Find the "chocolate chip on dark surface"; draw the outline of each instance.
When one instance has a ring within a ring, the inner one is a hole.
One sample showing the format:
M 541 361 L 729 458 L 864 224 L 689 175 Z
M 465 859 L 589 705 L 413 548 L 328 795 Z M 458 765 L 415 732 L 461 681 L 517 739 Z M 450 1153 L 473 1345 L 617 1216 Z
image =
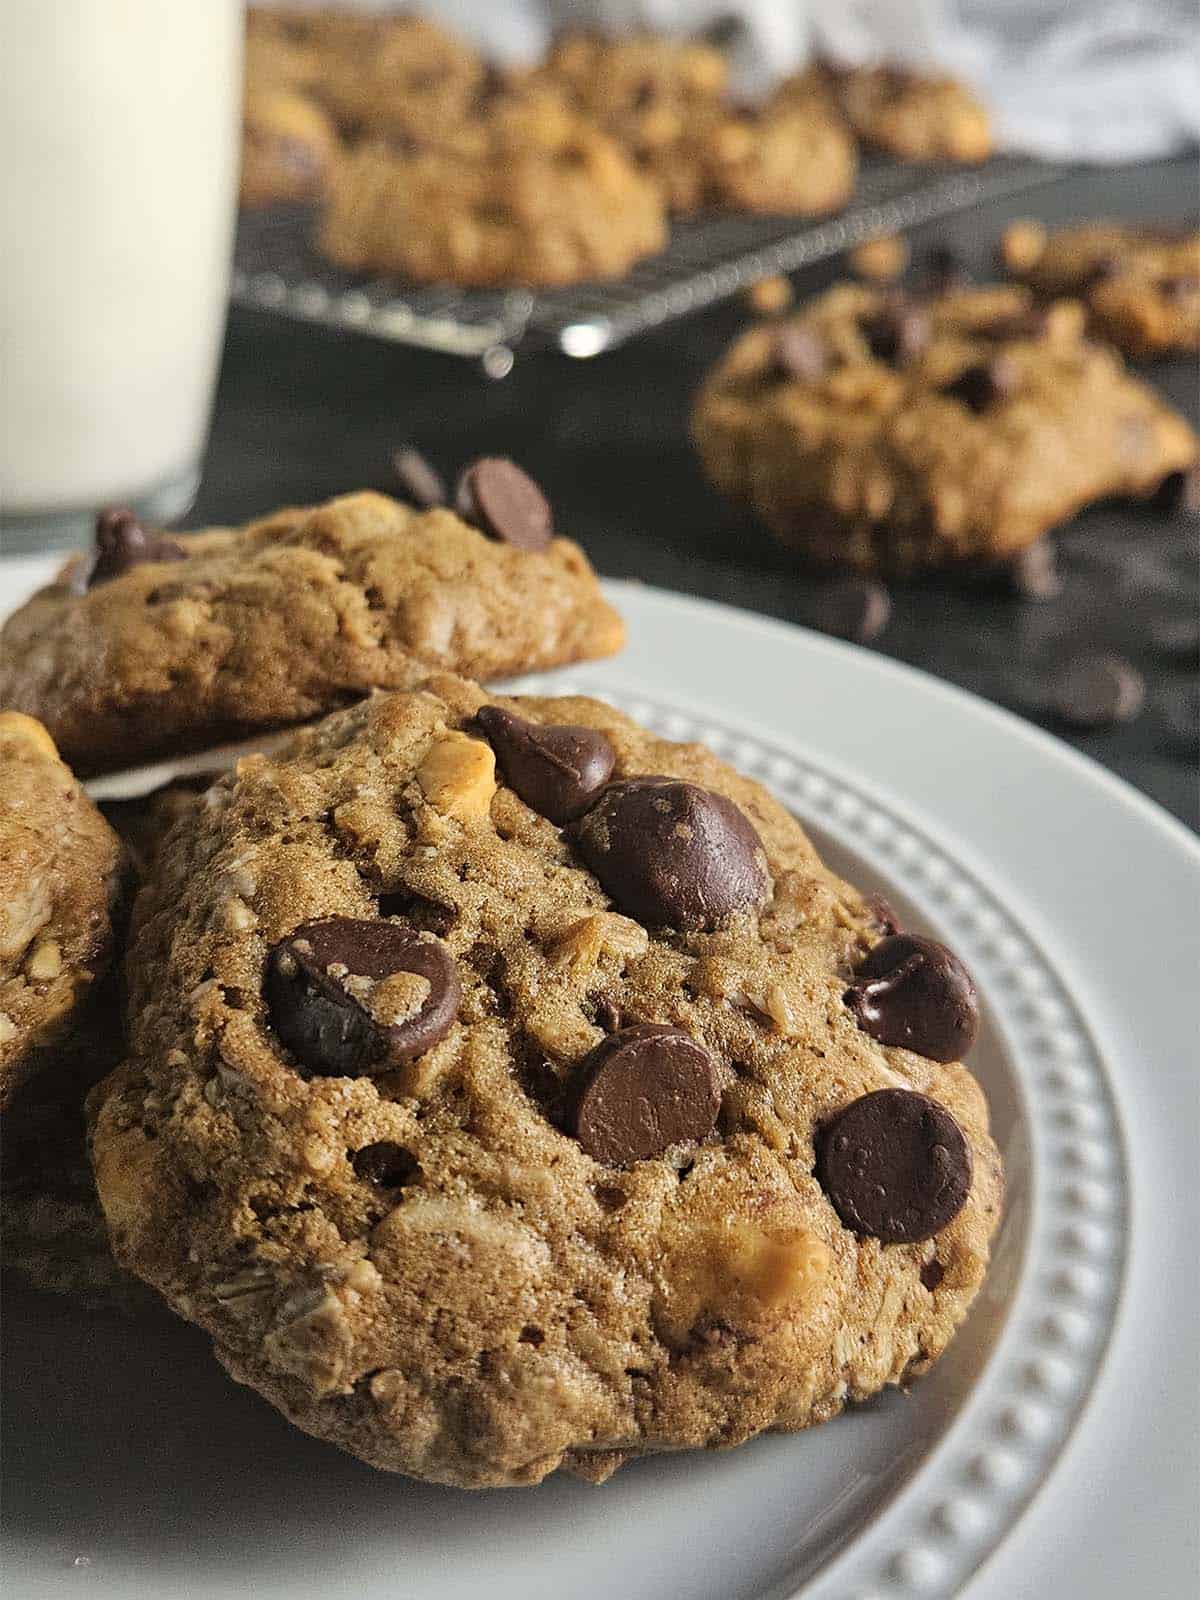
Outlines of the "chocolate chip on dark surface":
M 550 506 L 537 484 L 515 463 L 503 458 L 481 458 L 464 469 L 455 491 L 455 507 L 459 515 L 499 541 L 527 550 L 539 550 L 549 545 L 553 537 L 553 520 Z
M 941 393 L 962 403 L 975 414 L 980 414 L 1012 396 L 1019 384 L 1019 371 L 1011 360 L 999 355 L 989 360 L 968 366 L 951 382 L 941 389 Z
M 87 587 L 91 588 L 115 579 L 136 566 L 153 562 L 172 562 L 186 559 L 186 553 L 178 543 L 144 527 L 130 510 L 122 508 L 109 508 L 100 512 L 97 518 L 95 534 L 96 555 L 87 576 Z
M 526 720 L 498 706 L 484 706 L 475 719 L 494 750 L 507 784 L 533 809 L 559 826 L 579 816 L 594 800 L 611 776 L 616 759 L 613 747 L 603 732 L 580 725 L 541 725 Z
M 828 352 L 815 330 L 794 324 L 782 327 L 776 336 L 773 349 L 773 375 L 784 380 L 817 381 L 828 368 Z
M 445 1036 L 456 1018 L 462 992 L 454 960 L 443 943 L 396 923 L 334 916 L 302 925 L 269 952 L 263 990 L 275 1031 L 308 1075 L 367 1076 L 381 1074 L 424 1053 Z M 427 991 L 406 1005 L 402 990 L 394 996 L 382 991 L 385 981 L 406 973 L 425 981 Z
M 946 946 L 925 937 L 901 933 L 886 937 L 872 949 L 855 970 L 855 980 L 843 998 L 862 1030 L 884 1045 L 903 1047 L 940 1062 L 961 1060 L 975 1041 L 980 1016 L 975 985 L 965 966 Z
M 378 1141 L 353 1151 L 350 1163 L 357 1176 L 380 1187 L 401 1188 L 413 1182 L 420 1173 L 419 1162 L 409 1149 L 393 1141 Z
M 726 797 L 690 783 L 663 776 L 647 776 L 611 783 L 571 830 L 580 854 L 619 909 L 650 927 L 668 927 L 684 931 L 716 928 L 735 912 L 760 906 L 769 892 L 761 840 L 741 810 Z
M 922 1284 L 931 1294 L 938 1288 L 944 1276 L 944 1267 L 935 1257 L 921 1265 L 919 1277 Z
M 874 579 L 850 577 L 832 580 L 808 591 L 801 600 L 801 620 L 810 626 L 835 637 L 868 644 L 880 635 L 891 617 L 892 605 L 889 591 Z
M 586 1056 L 579 1066 L 579 1086 L 574 1099 L 572 1128 L 583 1149 L 596 1160 L 615 1167 L 662 1155 L 672 1144 L 704 1138 L 714 1127 L 721 1101 L 720 1080 L 715 1061 L 702 1046 L 677 1027 L 642 1023 L 609 1036 Z
M 878 359 L 900 365 L 912 360 L 925 349 L 931 334 L 931 323 L 927 311 L 907 298 L 896 296 L 885 301 L 881 308 L 861 321 L 861 329 L 872 354 Z
M 447 505 L 448 496 L 444 481 L 434 466 L 413 446 L 402 446 L 392 453 L 392 464 L 405 497 L 418 507 L 425 509 Z
M 1141 674 L 1131 663 L 1116 655 L 1098 655 L 1080 658 L 1067 666 L 1054 687 L 1051 704 L 1054 712 L 1066 724 L 1082 730 L 1107 728 L 1131 721 L 1141 712 L 1145 701 L 1145 684 Z
M 1058 566 L 1055 546 L 1048 537 L 1043 537 L 1017 554 L 1008 565 L 1008 578 L 1013 590 L 1023 599 L 1038 601 L 1049 601 L 1058 597 L 1063 591 L 1063 582 Z
M 870 1093 L 852 1102 L 820 1130 L 817 1139 L 817 1178 L 845 1226 L 859 1234 L 877 1238 L 884 1244 L 917 1242 L 934 1236 L 957 1216 L 969 1194 L 972 1175 L 971 1150 L 954 1117 L 934 1100 L 913 1091 L 891 1088 Z

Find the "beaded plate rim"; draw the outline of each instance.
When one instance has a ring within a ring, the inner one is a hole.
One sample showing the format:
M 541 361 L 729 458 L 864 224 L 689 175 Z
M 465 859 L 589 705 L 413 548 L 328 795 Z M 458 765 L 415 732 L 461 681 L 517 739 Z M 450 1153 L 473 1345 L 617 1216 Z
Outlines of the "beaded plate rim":
M 1095 1389 L 1117 1322 L 1130 1250 L 1129 1152 L 1103 1050 L 1054 960 L 1009 906 L 898 802 L 767 732 L 749 731 L 637 691 L 616 689 L 582 670 L 521 679 L 519 692 L 593 695 L 667 739 L 696 741 L 769 789 L 804 823 L 820 829 L 876 869 L 946 933 L 975 975 L 1018 1069 L 1016 1085 L 1031 1146 L 1031 1207 L 1025 1226 L 1020 1273 L 993 1348 L 975 1386 L 927 1457 L 870 1524 L 798 1587 L 772 1592 L 812 1600 L 946 1600 L 955 1595 L 1007 1537 L 1065 1451 Z M 1046 1181 L 1056 1167 L 1062 1181 Z

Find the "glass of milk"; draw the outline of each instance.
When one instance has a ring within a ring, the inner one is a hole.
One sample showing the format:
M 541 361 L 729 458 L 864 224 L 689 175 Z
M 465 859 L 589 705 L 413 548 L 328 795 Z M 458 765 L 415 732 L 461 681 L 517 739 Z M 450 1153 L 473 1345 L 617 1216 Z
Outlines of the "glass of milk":
M 118 502 L 153 520 L 165 520 L 187 509 L 198 481 L 225 318 L 236 192 L 243 17 L 241 0 L 4 0 L 0 32 L 5 77 L 0 102 L 0 170 L 5 198 L 0 206 L 0 554 L 86 541 L 97 509 Z

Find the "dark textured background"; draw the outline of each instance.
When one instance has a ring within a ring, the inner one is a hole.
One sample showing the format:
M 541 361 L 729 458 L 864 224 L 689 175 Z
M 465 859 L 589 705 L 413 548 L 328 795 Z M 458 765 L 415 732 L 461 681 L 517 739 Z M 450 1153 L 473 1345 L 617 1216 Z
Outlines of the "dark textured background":
M 703 481 L 687 440 L 686 420 L 691 396 L 703 373 L 747 317 L 742 306 L 728 304 L 590 361 L 520 353 L 511 377 L 495 384 L 461 361 L 244 311 L 231 315 L 211 448 L 194 522 L 240 520 L 287 502 L 305 502 L 356 487 L 394 488 L 389 453 L 399 442 L 415 441 L 449 471 L 478 453 L 512 455 L 539 478 L 553 499 L 559 528 L 582 541 L 600 572 L 697 594 L 793 621 L 802 615 L 805 581 L 764 531 L 722 503 Z M 893 619 L 874 647 L 1054 726 L 1037 707 L 1062 663 L 1081 652 L 1118 651 L 1142 668 L 1150 691 L 1143 715 L 1123 728 L 1063 736 L 1194 826 L 1200 826 L 1197 756 L 1197 668 L 1168 661 L 1152 642 L 1158 624 L 1200 616 L 1200 522 L 1143 507 L 1105 506 L 1084 514 L 1063 531 L 1058 544 L 1066 586 L 1060 599 L 1042 604 L 932 581 L 896 590 Z M 1057 183 L 913 232 L 914 256 L 934 243 L 950 242 L 979 274 L 988 274 L 998 232 L 1010 218 L 1032 214 L 1053 223 L 1104 215 L 1164 220 L 1195 214 L 1198 166 L 1190 159 L 1135 168 L 1081 171 Z M 1197 422 L 1200 416 L 1196 361 L 1156 363 L 1147 374 Z M 819 289 L 840 273 L 836 261 L 797 276 L 799 295 Z

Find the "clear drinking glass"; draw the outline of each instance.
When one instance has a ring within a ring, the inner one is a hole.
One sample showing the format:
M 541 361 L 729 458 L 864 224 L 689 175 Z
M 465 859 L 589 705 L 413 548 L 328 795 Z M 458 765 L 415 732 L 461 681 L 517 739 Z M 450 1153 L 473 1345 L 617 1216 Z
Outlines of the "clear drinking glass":
M 236 192 L 243 14 L 242 0 L 1 0 L 0 45 L 5 84 L 0 99 L 0 164 L 4 192 L 0 215 L 0 553 L 27 552 L 85 540 L 98 507 L 130 503 L 140 515 L 162 521 L 187 509 L 198 481 L 225 318 Z

